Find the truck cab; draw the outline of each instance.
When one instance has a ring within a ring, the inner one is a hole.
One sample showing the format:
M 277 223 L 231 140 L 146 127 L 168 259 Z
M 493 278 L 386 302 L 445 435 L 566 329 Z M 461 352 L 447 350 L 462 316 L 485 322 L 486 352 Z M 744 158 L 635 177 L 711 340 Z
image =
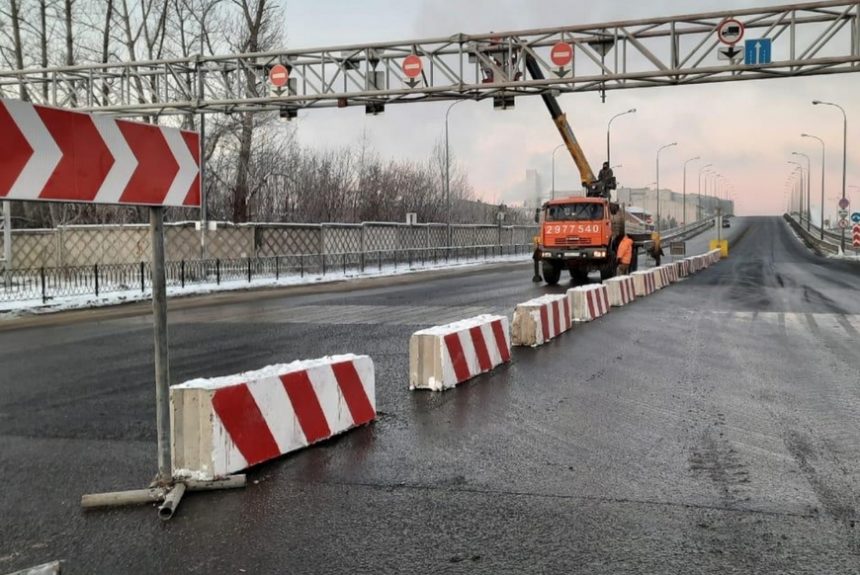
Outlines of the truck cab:
M 562 270 L 567 269 L 574 280 L 581 283 L 586 281 L 589 272 L 599 270 L 603 279 L 614 276 L 617 265 L 614 251 L 616 238 L 623 234 L 623 213 L 620 207 L 601 197 L 568 197 L 545 202 L 540 214 L 541 229 L 539 246 L 544 280 L 552 286 L 559 281 Z

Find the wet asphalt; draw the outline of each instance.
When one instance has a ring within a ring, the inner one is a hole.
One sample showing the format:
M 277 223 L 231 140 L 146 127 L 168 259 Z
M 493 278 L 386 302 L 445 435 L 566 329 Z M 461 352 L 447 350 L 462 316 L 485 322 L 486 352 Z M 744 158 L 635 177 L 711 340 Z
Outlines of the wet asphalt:
M 233 373 L 272 363 L 345 352 L 369 354 L 376 363 L 378 420 L 372 425 L 251 470 L 245 490 L 187 495 L 173 521 L 161 523 L 150 506 L 83 513 L 79 507 L 80 494 L 143 487 L 154 474 L 156 458 L 151 326 L 144 307 L 46 317 L 24 327 L 0 323 L 0 563 L 0 574 L 53 559 L 66 560 L 63 573 L 860 573 L 860 297 L 860 263 L 829 261 L 807 251 L 780 218 L 737 218 L 729 231 L 731 257 L 691 278 L 582 326 L 539 349 L 515 349 L 512 364 L 444 393 L 408 391 L 408 337 L 419 328 L 484 312 L 511 313 L 516 304 L 556 288 L 531 284 L 531 264 L 499 266 L 450 275 L 433 274 L 345 289 L 241 295 L 176 304 L 171 314 L 171 368 L 174 381 Z M 688 253 L 704 251 L 712 231 L 687 243 Z

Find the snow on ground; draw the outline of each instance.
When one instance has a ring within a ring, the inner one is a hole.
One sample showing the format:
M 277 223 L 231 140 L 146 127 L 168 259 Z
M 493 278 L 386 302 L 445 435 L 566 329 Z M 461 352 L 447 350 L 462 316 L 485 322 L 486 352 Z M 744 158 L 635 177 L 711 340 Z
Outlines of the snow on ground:
M 406 268 L 401 264 L 396 268 L 392 265 L 383 265 L 381 271 L 376 268 L 364 272 L 352 271 L 321 274 L 310 274 L 303 277 L 296 276 L 254 279 L 250 282 L 246 280 L 236 280 L 201 283 L 184 287 L 176 286 L 167 286 L 167 293 L 169 298 L 224 292 L 250 290 L 264 288 L 324 284 L 366 278 L 399 276 L 427 271 L 475 267 L 490 264 L 524 262 L 530 261 L 530 254 L 517 254 L 470 261 L 430 264 Z M 23 315 L 51 313 L 71 310 L 103 307 L 134 302 L 151 300 L 151 291 L 148 287 L 145 291 L 131 291 L 106 293 L 99 296 L 89 294 L 52 298 L 45 303 L 39 298 L 7 302 L 0 302 L 0 319 L 8 319 Z

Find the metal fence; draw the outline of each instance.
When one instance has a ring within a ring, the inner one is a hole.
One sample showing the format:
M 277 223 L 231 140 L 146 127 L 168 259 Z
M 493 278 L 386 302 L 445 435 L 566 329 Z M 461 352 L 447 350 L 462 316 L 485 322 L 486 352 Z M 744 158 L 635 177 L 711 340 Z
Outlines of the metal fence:
M 505 257 L 531 254 L 533 247 L 531 242 L 502 245 L 498 244 L 449 247 L 424 247 L 388 250 L 351 251 L 336 253 L 295 254 L 255 257 L 192 259 L 166 262 L 167 285 L 176 288 L 212 285 L 216 286 L 229 282 L 252 282 L 265 279 L 277 281 L 308 276 L 329 277 L 348 274 L 394 272 L 444 264 L 489 261 Z M 128 292 L 149 293 L 151 272 L 149 261 L 141 261 L 136 263 L 51 267 L 16 269 L 0 273 L 0 301 L 40 300 L 45 302 L 58 297 L 81 296 L 100 296 L 113 293 Z
M 415 248 L 454 247 L 525 244 L 529 242 L 537 230 L 536 226 L 452 225 L 450 229 L 444 224 L 409 224 L 368 222 L 361 224 L 290 224 L 260 223 L 246 224 L 214 223 L 214 228 L 203 231 L 196 229 L 196 222 L 180 222 L 165 225 L 165 247 L 167 261 L 202 259 L 260 258 L 269 256 L 353 252 Z M 12 269 L 30 268 L 124 264 L 148 260 L 151 252 L 148 226 L 140 224 L 119 225 L 62 226 L 52 230 L 14 230 L 12 234 Z

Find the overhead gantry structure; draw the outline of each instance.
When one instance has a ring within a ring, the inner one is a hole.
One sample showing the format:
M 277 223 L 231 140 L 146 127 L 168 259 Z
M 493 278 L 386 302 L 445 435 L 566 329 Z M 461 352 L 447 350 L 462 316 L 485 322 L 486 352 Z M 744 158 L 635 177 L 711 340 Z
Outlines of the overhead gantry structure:
M 511 105 L 515 97 L 528 95 L 612 90 L 829 74 L 860 71 L 860 0 L 818 2 L 627 21 L 504 32 L 357 45 L 148 61 L 122 62 L 0 72 L 0 97 L 25 97 L 36 103 L 137 116 L 278 110 L 289 118 L 302 108 L 364 106 L 368 112 L 380 112 L 386 105 L 419 101 L 492 98 L 501 108 Z M 752 63 L 743 61 L 743 43 L 750 39 L 769 39 L 773 49 L 768 63 Z M 719 28 L 729 19 L 742 23 L 744 37 L 736 51 L 719 39 Z M 268 79 L 270 69 L 279 64 L 287 68 L 289 79 L 282 88 L 275 88 Z M 568 65 L 557 65 L 551 56 L 553 46 L 569 44 L 572 56 Z M 526 73 L 526 55 L 533 57 L 543 71 L 544 79 L 535 79 Z M 417 55 L 419 67 L 404 68 L 405 59 Z

